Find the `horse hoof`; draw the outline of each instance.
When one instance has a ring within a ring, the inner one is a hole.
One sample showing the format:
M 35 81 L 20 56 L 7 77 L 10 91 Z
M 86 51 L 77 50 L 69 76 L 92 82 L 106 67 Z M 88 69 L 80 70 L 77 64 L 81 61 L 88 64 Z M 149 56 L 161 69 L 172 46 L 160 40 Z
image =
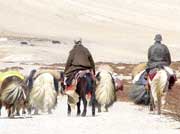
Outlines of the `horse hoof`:
M 77 112 L 77 116 L 80 116 L 81 112 L 79 109 Z
M 84 117 L 86 116 L 86 113 L 83 112 L 81 116 Z

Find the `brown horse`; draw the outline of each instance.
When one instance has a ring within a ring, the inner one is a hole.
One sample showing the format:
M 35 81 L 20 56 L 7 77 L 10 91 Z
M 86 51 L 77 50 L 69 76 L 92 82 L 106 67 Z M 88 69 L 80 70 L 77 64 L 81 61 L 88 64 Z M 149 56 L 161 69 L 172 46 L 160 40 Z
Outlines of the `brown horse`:
M 1 86 L 0 93 L 0 109 L 3 105 L 8 111 L 8 117 L 14 117 L 15 113 L 15 110 L 17 110 L 17 114 L 19 115 L 19 111 L 21 108 L 24 109 L 27 102 L 27 97 L 28 91 L 26 86 L 23 80 L 16 76 L 13 76 L 6 78 L 3 82 Z

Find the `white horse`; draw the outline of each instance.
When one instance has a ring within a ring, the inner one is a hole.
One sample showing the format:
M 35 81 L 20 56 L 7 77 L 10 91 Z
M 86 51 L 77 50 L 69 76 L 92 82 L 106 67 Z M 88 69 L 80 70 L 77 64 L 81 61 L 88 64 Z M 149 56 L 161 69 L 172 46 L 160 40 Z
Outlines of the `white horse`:
M 38 110 L 42 110 L 40 111 L 45 112 L 51 113 L 51 110 L 56 107 L 55 106 L 57 102 L 57 94 L 58 96 L 56 89 L 55 91 L 54 79 L 53 75 L 49 73 L 43 73 L 38 76 L 37 77 L 34 81 L 32 87 L 29 98 L 29 105 L 35 108 L 36 109 L 35 114 L 38 114 Z
M 103 106 L 102 112 L 103 111 L 108 111 L 108 107 L 113 104 L 113 103 L 116 99 L 115 86 L 113 81 L 112 74 L 108 71 L 106 69 L 102 69 L 102 71 L 99 67 L 99 71 L 96 76 L 96 81 L 97 85 L 95 94 L 96 96 L 96 100 L 98 104 L 98 112 L 101 112 L 101 106 Z
M 169 82 L 168 79 L 168 75 L 166 71 L 167 70 L 161 69 L 157 69 L 156 73 L 153 79 L 150 79 L 149 75 L 148 78 L 148 79 L 150 87 L 150 92 L 151 90 L 150 97 L 151 97 L 150 102 L 150 111 L 157 110 L 157 113 L 160 114 L 161 114 L 161 106 L 165 106 L 164 105 L 166 101 L 166 96 L 168 89 Z

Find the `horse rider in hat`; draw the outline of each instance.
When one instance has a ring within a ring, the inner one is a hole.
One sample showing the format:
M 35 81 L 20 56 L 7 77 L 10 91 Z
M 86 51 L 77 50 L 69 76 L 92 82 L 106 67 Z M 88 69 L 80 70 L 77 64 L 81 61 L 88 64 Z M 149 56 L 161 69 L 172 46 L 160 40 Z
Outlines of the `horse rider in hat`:
M 66 63 L 65 70 L 64 69 L 66 79 L 65 82 L 67 86 L 71 85 L 71 83 L 75 76 L 78 71 L 83 70 L 91 70 L 95 75 L 95 64 L 92 56 L 88 49 L 82 45 L 82 41 L 81 38 L 77 38 L 79 39 L 74 40 L 74 44 L 75 44 L 71 51 L 70 50 L 69 55 Z
M 162 39 L 162 38 L 161 34 L 156 34 L 154 39 L 155 41 L 155 42 L 148 50 L 148 58 L 147 69 L 149 70 L 155 68 L 162 68 L 164 66 L 170 66 L 171 62 L 171 56 L 169 50 L 166 45 L 165 45 L 161 43 Z
M 149 76 L 154 76 L 153 73 L 154 72 L 153 69 L 156 68 L 162 69 L 166 70 L 166 71 L 168 75 L 168 79 L 169 83 L 168 88 L 171 89 L 177 79 L 175 74 L 173 70 L 169 67 L 171 63 L 171 56 L 169 50 L 167 46 L 161 43 L 162 39 L 162 36 L 160 34 L 156 34 L 154 39 L 155 41 L 154 45 L 151 46 L 148 51 L 148 61 L 146 71 L 147 72 Z

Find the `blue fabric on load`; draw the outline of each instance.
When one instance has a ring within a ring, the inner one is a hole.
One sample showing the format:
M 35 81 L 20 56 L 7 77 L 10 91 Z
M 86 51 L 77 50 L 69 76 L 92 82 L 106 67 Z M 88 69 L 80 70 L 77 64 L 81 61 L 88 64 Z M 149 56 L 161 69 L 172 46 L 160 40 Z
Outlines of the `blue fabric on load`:
M 150 98 L 149 93 L 145 88 L 146 83 L 147 85 L 147 80 L 145 79 L 146 71 L 139 77 L 139 80 L 134 83 L 131 88 L 129 95 L 130 99 L 131 99 L 135 102 L 133 103 L 139 104 L 143 104 L 148 105 L 150 101 Z
M 145 78 L 146 72 L 142 73 L 142 74 L 139 79 L 136 83 L 140 84 L 145 85 L 147 84 L 147 80 Z

